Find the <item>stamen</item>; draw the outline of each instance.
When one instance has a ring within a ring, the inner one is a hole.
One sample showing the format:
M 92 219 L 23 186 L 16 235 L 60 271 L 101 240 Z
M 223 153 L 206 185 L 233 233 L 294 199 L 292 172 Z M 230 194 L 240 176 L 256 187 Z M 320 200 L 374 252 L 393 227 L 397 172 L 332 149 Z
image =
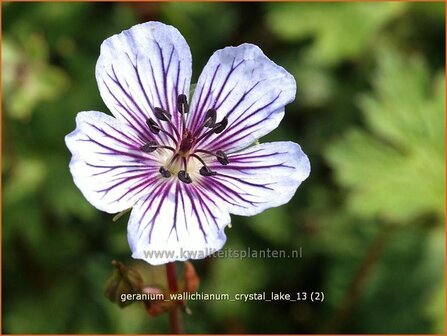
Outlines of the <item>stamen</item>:
M 157 134 L 159 133 L 161 129 L 157 124 L 152 118 L 150 118 L 146 120 L 146 124 L 147 124 L 149 128 L 152 133 Z
M 186 95 L 182 94 L 180 94 L 177 99 L 177 106 L 178 112 L 180 112 L 182 114 L 186 114 L 189 112 L 189 108 Z
M 170 171 L 163 167 L 160 167 L 159 171 L 162 176 L 166 178 L 169 178 L 171 175 Z
M 140 147 L 140 148 L 143 152 L 150 153 L 156 150 L 156 149 L 161 148 L 170 150 L 175 153 L 175 149 L 169 146 L 160 145 L 155 141 L 151 141 Z
M 213 171 L 208 167 L 205 164 L 199 171 L 199 173 L 203 176 L 212 176 L 217 175 L 217 172 Z
M 186 116 L 185 116 L 189 111 L 189 106 L 187 102 L 187 98 L 186 95 L 182 94 L 180 94 L 177 98 L 177 107 L 178 111 L 182 116 L 182 127 L 184 132 L 186 129 Z
M 172 115 L 170 113 L 163 109 L 159 107 L 155 107 L 154 109 L 154 113 L 157 119 L 161 120 L 162 121 L 167 121 L 171 126 L 174 132 L 178 137 L 179 135 L 177 128 L 173 123 L 171 119 L 172 119 Z M 163 130 L 162 130 L 161 131 L 165 133 L 167 132 Z
M 226 154 L 226 153 L 221 150 L 218 150 L 216 153 L 217 160 L 223 165 L 227 165 L 229 164 L 229 160 Z
M 168 121 L 171 120 L 172 116 L 170 113 L 161 108 L 157 107 L 154 108 L 154 113 L 157 119 L 164 121 Z
M 215 126 L 217 113 L 215 109 L 209 109 L 206 113 L 205 115 L 204 124 L 203 126 L 208 128 L 212 128 Z
M 166 131 L 160 128 L 156 122 L 151 118 L 150 118 L 146 120 L 146 124 L 147 124 L 151 132 L 155 134 L 159 134 L 160 132 L 160 131 L 165 134 L 170 138 L 172 139 L 174 143 L 177 141 L 173 136 L 173 135 Z M 177 135 L 178 135 L 178 131 L 173 127 L 174 130 Z M 168 122 L 172 124 L 172 123 L 168 118 Z
M 206 150 L 200 149 L 196 149 L 195 152 L 199 152 L 208 154 L 214 156 L 216 156 L 217 160 L 223 165 L 225 165 L 229 164 L 229 160 L 228 157 L 224 151 L 220 150 L 216 151 L 216 153 L 211 152 Z
M 188 184 L 193 182 L 188 172 L 187 171 L 187 161 L 185 157 L 182 158 L 182 159 L 184 167 L 184 170 L 180 170 L 178 173 L 178 177 L 180 180 L 181 181 Z
M 225 117 L 219 122 L 214 124 L 214 126 L 207 132 L 201 135 L 197 140 L 197 142 L 198 142 L 203 139 L 214 133 L 217 134 L 221 133 L 226 127 L 228 124 L 228 119 L 229 118 Z
M 214 154 L 213 152 L 201 149 L 196 149 L 195 152 L 199 152 L 208 154 L 212 156 L 215 156 L 215 152 Z
M 169 169 L 177 158 L 178 158 L 179 154 L 177 152 L 171 159 L 167 166 L 168 170 Z
M 176 154 L 171 158 L 171 159 L 166 168 L 162 166 L 161 166 L 159 170 L 160 173 L 163 177 L 167 178 L 171 176 L 171 172 L 169 170 L 173 163 L 177 158 L 180 155 Z
M 217 122 L 213 128 L 214 133 L 217 134 L 221 133 L 224 130 L 228 124 L 228 119 L 229 118 L 225 117 L 218 123 Z
M 156 141 L 151 141 L 140 147 L 141 150 L 146 153 L 150 153 L 154 151 L 159 147 Z
M 177 172 L 177 176 L 180 181 L 187 184 L 193 183 L 188 170 L 187 164 L 190 157 L 196 158 L 203 165 L 199 170 L 200 175 L 205 176 L 214 176 L 219 173 L 212 170 L 200 156 L 191 151 L 197 142 L 213 134 L 219 134 L 225 130 L 228 125 L 228 118 L 224 117 L 218 122 L 216 122 L 217 112 L 214 108 L 210 108 L 205 114 L 203 124 L 203 128 L 208 128 L 209 130 L 205 132 L 199 138 L 190 132 L 186 126 L 186 114 L 190 112 L 186 94 L 180 94 L 177 98 L 177 111 L 181 114 L 182 122 L 182 129 L 177 129 L 172 120 L 172 114 L 160 107 L 153 108 L 155 119 L 151 118 L 146 120 L 149 130 L 154 134 L 164 133 L 171 138 L 176 145 L 175 149 L 169 146 L 160 145 L 153 139 L 139 148 L 144 152 L 151 153 L 160 148 L 170 149 L 174 153 L 168 164 L 160 167 L 159 172 L 163 177 L 168 178 L 172 176 L 172 171 L 177 171 L 177 167 L 171 169 L 171 167 L 178 158 L 181 157 L 183 168 Z M 196 149 L 195 152 L 201 152 L 215 157 L 223 165 L 228 165 L 230 161 L 225 151 L 219 150 L 214 153 L 206 150 Z M 161 122 L 168 122 L 179 139 L 175 139 L 174 136 L 162 128 Z
M 188 184 L 192 183 L 191 177 L 190 177 L 189 173 L 188 173 L 184 170 L 180 170 L 178 173 L 178 177 L 180 180 L 181 181 Z
M 191 156 L 199 160 L 203 165 L 203 166 L 199 171 L 199 173 L 203 176 L 212 176 L 217 175 L 217 172 L 211 170 L 206 164 L 202 158 L 195 154 L 191 154 Z

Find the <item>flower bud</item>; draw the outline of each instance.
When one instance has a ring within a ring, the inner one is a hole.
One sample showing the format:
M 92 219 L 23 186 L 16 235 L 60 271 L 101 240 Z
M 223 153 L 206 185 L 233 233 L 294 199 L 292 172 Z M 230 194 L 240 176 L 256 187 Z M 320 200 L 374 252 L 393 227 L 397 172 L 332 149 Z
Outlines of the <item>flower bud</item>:
M 115 269 L 111 277 L 109 278 L 105 292 L 105 296 L 111 301 L 117 304 L 122 308 L 134 302 L 135 301 L 123 299 L 126 295 L 131 294 L 136 294 L 141 293 L 143 284 L 143 280 L 140 274 L 136 271 L 126 266 L 120 262 L 113 260 L 112 264 L 115 268 Z

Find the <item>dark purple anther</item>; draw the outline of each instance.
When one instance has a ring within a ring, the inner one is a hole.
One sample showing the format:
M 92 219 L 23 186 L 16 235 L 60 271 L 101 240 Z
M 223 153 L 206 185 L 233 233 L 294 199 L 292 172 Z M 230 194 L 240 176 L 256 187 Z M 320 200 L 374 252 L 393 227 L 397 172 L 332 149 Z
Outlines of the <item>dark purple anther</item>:
M 217 160 L 223 165 L 228 165 L 229 161 L 228 157 L 227 157 L 226 153 L 220 150 L 219 149 L 216 153 Z
M 213 128 L 215 125 L 216 121 L 216 117 L 217 113 L 215 109 L 210 109 L 206 112 L 204 120 L 204 125 L 202 126 L 209 128 Z
M 182 114 L 186 114 L 189 112 L 189 108 L 186 95 L 182 94 L 180 94 L 177 99 L 177 106 L 178 112 L 180 112 Z
M 203 176 L 212 176 L 217 175 L 217 172 L 213 171 L 208 167 L 207 166 L 203 166 L 199 171 L 199 173 Z
M 181 181 L 187 184 L 193 183 L 192 182 L 192 181 L 189 174 L 184 170 L 182 170 L 178 172 L 178 177 L 180 180 Z
M 228 125 L 228 121 L 227 117 L 224 117 L 220 122 L 216 123 L 213 129 L 214 133 L 218 134 L 222 132 L 226 127 Z
M 147 124 L 149 128 L 152 133 L 157 134 L 160 132 L 160 128 L 155 121 L 151 118 L 150 118 L 146 120 L 146 124 Z
M 157 107 L 154 108 L 154 113 L 157 119 L 164 121 L 167 121 L 171 119 L 172 117 L 172 115 L 166 111 L 161 108 Z
M 151 141 L 140 147 L 140 148 L 143 152 L 150 153 L 154 151 L 159 147 L 156 141 Z
M 169 171 L 163 167 L 160 167 L 159 171 L 162 176 L 166 178 L 169 178 L 171 175 L 170 171 Z

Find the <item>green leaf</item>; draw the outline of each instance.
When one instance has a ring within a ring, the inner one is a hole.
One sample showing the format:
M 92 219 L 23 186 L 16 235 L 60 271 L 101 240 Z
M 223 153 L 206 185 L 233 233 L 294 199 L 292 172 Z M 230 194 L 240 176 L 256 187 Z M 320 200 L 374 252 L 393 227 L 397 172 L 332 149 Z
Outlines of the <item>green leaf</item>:
M 374 38 L 386 24 L 400 14 L 405 7 L 405 3 L 287 3 L 279 5 L 271 5 L 267 18 L 272 31 L 280 38 L 286 41 L 296 41 L 312 38 L 313 40 L 306 53 L 307 58 L 322 64 L 331 65 L 358 55 L 373 42 Z
M 12 118 L 24 120 L 29 119 L 33 111 L 38 104 L 44 101 L 51 101 L 60 96 L 68 87 L 69 81 L 66 73 L 57 67 L 48 63 L 49 51 L 45 39 L 39 34 L 35 34 L 28 37 L 27 40 L 20 43 L 7 36 L 1 44 L 5 51 L 5 56 L 3 61 L 2 68 L 6 69 L 2 82 L 5 92 L 5 111 Z
M 15 166 L 5 184 L 3 192 L 6 197 L 4 201 L 4 206 L 12 205 L 37 192 L 44 182 L 47 171 L 47 168 L 40 158 L 35 158 L 30 157 L 26 158 L 23 158 L 16 162 Z
M 326 152 L 326 157 L 333 166 L 338 182 L 349 189 L 348 202 L 350 207 L 355 213 L 365 216 L 381 215 L 393 221 L 405 222 L 423 214 L 433 213 L 443 218 L 445 199 L 444 157 L 445 115 L 445 87 L 443 73 L 431 81 L 427 67 L 419 57 L 409 58 L 392 51 L 383 49 L 378 54 L 378 69 L 374 78 L 374 93 L 364 95 L 360 100 L 360 106 L 365 114 L 368 131 L 355 128 L 349 131 L 334 144 L 329 146 Z

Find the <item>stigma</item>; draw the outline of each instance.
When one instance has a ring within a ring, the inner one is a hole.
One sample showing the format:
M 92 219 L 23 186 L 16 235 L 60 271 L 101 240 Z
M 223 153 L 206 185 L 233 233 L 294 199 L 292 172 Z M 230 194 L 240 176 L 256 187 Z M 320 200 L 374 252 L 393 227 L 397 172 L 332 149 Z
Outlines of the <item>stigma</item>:
M 183 183 L 190 184 L 196 179 L 197 174 L 204 177 L 211 177 L 219 174 L 210 168 L 206 162 L 210 163 L 214 160 L 218 162 L 222 165 L 228 165 L 230 162 L 226 153 L 220 149 L 215 152 L 209 151 L 203 148 L 197 148 L 197 143 L 213 134 L 220 134 L 225 130 L 228 124 L 228 120 L 226 116 L 217 122 L 217 111 L 214 109 L 209 109 L 202 118 L 202 127 L 194 133 L 187 128 L 187 118 L 189 111 L 189 107 L 186 95 L 182 94 L 177 97 L 176 112 L 180 114 L 182 122 L 180 130 L 172 121 L 172 115 L 171 111 L 167 111 L 160 107 L 153 108 L 155 119 L 150 118 L 145 121 L 148 129 L 155 139 L 148 142 L 141 146 L 140 150 L 146 153 L 150 153 L 162 150 L 167 150 L 167 159 L 160 163 L 159 173 L 161 177 L 167 179 L 176 178 Z M 162 138 L 159 134 L 165 134 L 174 142 L 174 146 L 163 143 Z M 168 124 L 172 127 L 164 127 L 164 124 Z

